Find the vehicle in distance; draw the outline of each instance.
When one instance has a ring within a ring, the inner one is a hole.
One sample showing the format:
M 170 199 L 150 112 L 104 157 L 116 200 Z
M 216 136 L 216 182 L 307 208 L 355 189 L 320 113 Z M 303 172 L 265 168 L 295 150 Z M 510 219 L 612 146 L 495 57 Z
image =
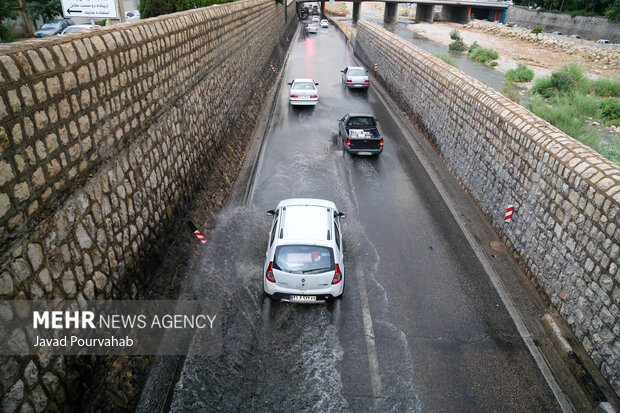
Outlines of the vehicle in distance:
M 139 10 L 132 10 L 130 11 L 126 11 L 125 13 L 125 17 L 126 21 L 136 21 L 140 19 L 140 15 Z
M 339 122 L 339 136 L 343 143 L 344 148 L 351 154 L 366 155 L 377 155 L 381 153 L 383 149 L 384 142 L 378 130 L 376 119 L 371 114 L 351 113 L 342 117 Z
M 322 19 L 320 23 L 321 27 L 324 28 L 328 28 L 329 26 L 329 21 L 326 19 Z
M 568 37 L 576 39 L 581 39 L 581 36 L 577 34 L 573 34 Z
M 304 30 L 306 34 L 308 34 L 312 33 L 317 34 L 319 29 L 317 25 L 313 23 L 305 26 Z
M 308 105 L 313 106 L 317 105 L 319 99 L 318 84 L 311 79 L 296 79 L 288 83 L 290 85 L 289 94 L 289 100 L 291 105 Z
M 601 44 L 610 44 L 610 41 L 605 39 L 600 39 L 596 41 L 596 43 Z
M 368 88 L 370 84 L 369 76 L 367 71 L 362 67 L 348 67 L 341 71 L 342 75 L 342 81 L 345 86 L 351 88 Z
M 289 302 L 310 303 L 323 302 L 343 296 L 345 282 L 340 218 L 344 218 L 345 214 L 341 213 L 333 202 L 319 199 L 300 198 L 281 200 L 276 209 L 266 212 L 273 217 L 263 274 L 264 294 L 270 298 Z
M 55 35 L 62 33 L 64 29 L 69 26 L 74 25 L 74 21 L 67 19 L 57 19 L 55 20 L 51 20 L 47 22 L 37 31 L 33 34 L 38 38 Z
M 320 16 L 316 15 L 313 16 L 311 21 L 314 23 L 318 23 L 320 20 Z
M 61 34 L 66 34 L 75 32 L 80 31 L 90 30 L 91 29 L 100 27 L 102 27 L 98 25 L 84 24 L 74 24 L 76 25 L 71 25 L 67 27 L 63 30 Z
M 562 32 L 558 31 L 554 31 L 553 33 L 552 31 L 552 34 L 557 35 L 562 35 Z

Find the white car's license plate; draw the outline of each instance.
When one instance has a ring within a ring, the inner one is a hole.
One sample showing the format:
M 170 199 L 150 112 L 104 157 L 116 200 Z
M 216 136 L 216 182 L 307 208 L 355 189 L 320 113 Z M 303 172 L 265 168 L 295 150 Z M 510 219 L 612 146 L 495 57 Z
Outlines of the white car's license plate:
M 359 155 L 372 155 L 372 153 L 370 152 L 358 152 Z
M 316 296 L 304 296 L 292 295 L 291 297 L 290 295 L 290 300 L 293 301 L 308 302 L 312 302 L 316 301 Z

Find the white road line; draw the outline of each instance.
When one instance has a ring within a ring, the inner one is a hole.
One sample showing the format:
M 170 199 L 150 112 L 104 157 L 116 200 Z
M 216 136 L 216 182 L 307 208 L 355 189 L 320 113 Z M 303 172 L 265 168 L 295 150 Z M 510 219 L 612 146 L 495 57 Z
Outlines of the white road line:
M 359 285 L 359 291 L 361 302 L 364 333 L 366 343 L 373 398 L 375 407 L 380 406 L 382 399 L 382 387 L 377 353 L 372 319 L 369 308 L 369 304 L 364 274 L 359 264 L 356 262 L 354 271 Z
M 402 122 L 399 116 L 392 111 L 385 98 L 383 89 L 376 86 L 378 82 L 374 82 L 377 95 L 405 135 L 407 141 L 414 152 L 417 156 L 458 225 L 490 279 L 515 325 L 521 337 L 554 395 L 563 412 L 568 413 L 574 412 L 574 408 L 557 383 L 544 357 L 532 339 L 532 335 L 525 324 L 521 315 L 503 282 L 491 264 L 484 251 L 467 225 L 459 216 L 459 206 L 453 200 L 431 164 L 426 158 L 425 154 L 417 140 L 411 137 L 410 128 Z

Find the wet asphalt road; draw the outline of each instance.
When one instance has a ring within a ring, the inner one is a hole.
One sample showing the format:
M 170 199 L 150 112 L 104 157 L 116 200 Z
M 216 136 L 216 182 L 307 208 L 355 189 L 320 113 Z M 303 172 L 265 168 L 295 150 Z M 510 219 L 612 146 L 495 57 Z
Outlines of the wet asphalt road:
M 354 62 L 338 29 L 331 27 L 312 37 L 295 37 L 282 81 L 305 76 L 319 82 L 320 102 L 316 109 L 298 109 L 288 106 L 288 88 L 283 84 L 261 154 L 247 204 L 233 203 L 224 208 L 203 255 L 193 266 L 188 290 L 204 298 L 218 297 L 224 305 L 223 353 L 217 357 L 187 357 L 172 397 L 171 411 L 383 411 L 468 412 L 473 411 L 530 412 L 559 410 L 552 394 L 518 334 L 509 315 L 456 223 L 390 114 L 373 91 L 346 90 L 341 83 L 339 71 Z M 264 214 L 282 199 L 292 197 L 315 197 L 333 200 L 347 215 L 343 229 L 345 256 L 345 296 L 339 304 L 308 306 L 262 300 L 262 267 L 271 220 Z M 346 112 L 373 112 L 379 120 L 379 128 L 385 139 L 385 150 L 379 157 L 353 157 L 343 152 L 337 138 L 337 120 Z

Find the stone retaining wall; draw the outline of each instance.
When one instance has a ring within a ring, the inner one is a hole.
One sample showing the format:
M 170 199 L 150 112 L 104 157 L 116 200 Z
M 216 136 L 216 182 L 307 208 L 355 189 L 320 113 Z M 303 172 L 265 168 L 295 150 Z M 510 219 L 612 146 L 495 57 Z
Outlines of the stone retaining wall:
M 572 328 L 576 336 L 617 393 L 620 394 L 620 168 L 489 87 L 457 70 L 430 54 L 369 22 L 360 21 L 357 26 L 355 51 L 367 65 L 378 63 L 378 77 L 406 113 L 436 146 L 452 172 L 492 219 L 494 224 L 535 281 Z M 508 204 L 514 204 L 515 210 L 511 224 L 504 224 L 504 214 Z
M 268 67 L 283 49 L 276 47 L 296 22 L 294 1 L 283 7 L 272 0 L 245 0 L 68 35 L 0 46 L 0 299 L 100 299 L 140 297 L 151 273 L 143 266 L 165 248 L 170 234 L 185 227 L 181 216 L 193 199 L 193 189 L 208 179 L 210 170 L 237 163 L 219 154 L 243 155 L 267 91 L 276 76 Z M 56 410 L 66 401 L 66 363 L 62 357 L 17 358 L 0 357 L 0 408 L 1 412 Z M 234 171 L 222 187 L 235 181 Z
M 546 32 L 550 32 L 558 31 L 568 35 L 573 34 L 578 34 L 584 38 L 593 40 L 604 39 L 610 40 L 613 43 L 620 43 L 620 22 L 611 21 L 605 17 L 587 16 L 577 16 L 573 17 L 569 14 L 531 10 L 526 7 L 511 5 L 507 11 L 505 21 L 514 23 L 532 28 L 540 24 Z

